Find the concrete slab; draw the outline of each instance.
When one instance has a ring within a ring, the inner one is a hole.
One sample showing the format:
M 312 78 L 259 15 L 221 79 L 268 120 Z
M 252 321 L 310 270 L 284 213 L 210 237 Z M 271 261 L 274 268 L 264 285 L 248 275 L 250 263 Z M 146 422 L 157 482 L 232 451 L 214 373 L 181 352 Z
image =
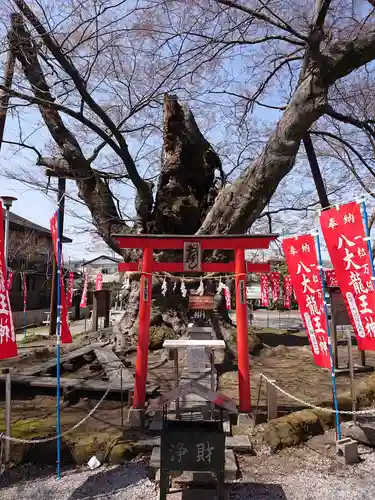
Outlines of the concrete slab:
M 112 350 L 110 347 L 102 347 L 94 349 L 94 353 L 98 361 L 101 365 L 108 378 L 112 383 L 119 384 L 128 384 L 134 383 L 134 377 L 118 357 Z
M 169 349 L 175 349 L 191 347 L 206 347 L 212 349 L 225 349 L 225 342 L 222 340 L 201 340 L 179 339 L 169 339 L 164 341 L 163 347 Z
M 254 425 L 254 418 L 251 414 L 243 413 L 239 413 L 237 417 L 237 425 L 239 426 L 243 426 L 243 425 L 247 426 L 251 426 Z
M 174 491 L 173 492 L 172 488 L 167 496 L 167 500 L 217 500 L 217 489 L 199 489 L 190 488 L 182 490 Z M 223 500 L 229 499 L 229 490 L 225 490 L 222 496 Z
M 128 421 L 131 426 L 135 428 L 142 428 L 144 425 L 145 417 L 144 410 L 132 408 L 129 409 L 128 417 Z
M 235 452 L 242 453 L 250 453 L 252 450 L 252 446 L 248 436 L 246 435 L 237 435 L 235 436 L 227 436 L 225 442 L 225 444 L 226 448 L 231 449 Z
M 187 332 L 188 334 L 193 333 L 204 333 L 209 334 L 213 332 L 213 327 L 211 326 L 191 326 L 187 328 Z

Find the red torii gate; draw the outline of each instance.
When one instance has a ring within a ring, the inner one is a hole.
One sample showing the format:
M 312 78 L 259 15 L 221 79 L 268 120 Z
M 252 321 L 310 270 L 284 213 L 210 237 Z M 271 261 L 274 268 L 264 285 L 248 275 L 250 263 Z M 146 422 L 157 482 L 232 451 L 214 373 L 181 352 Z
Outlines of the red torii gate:
M 133 406 L 137 409 L 144 409 L 146 394 L 146 382 L 148 366 L 149 335 L 151 306 L 152 282 L 152 272 L 184 273 L 188 272 L 219 273 L 235 273 L 236 307 L 238 368 L 240 412 L 247 413 L 251 412 L 250 381 L 250 375 L 248 341 L 248 321 L 246 297 L 246 274 L 253 272 L 269 272 L 270 268 L 269 264 L 245 262 L 245 249 L 268 249 L 270 242 L 276 239 L 278 235 L 197 235 L 193 236 L 177 235 L 141 235 L 115 234 L 113 237 L 121 249 L 138 248 L 143 250 L 143 257 L 141 262 L 120 263 L 118 267 L 120 272 L 133 271 L 141 271 L 138 342 Z M 203 250 L 234 250 L 235 260 L 228 263 L 209 263 L 201 262 Z M 156 262 L 153 258 L 153 250 L 184 250 L 184 262 Z M 185 260 L 185 254 L 189 253 L 193 248 L 193 266 Z

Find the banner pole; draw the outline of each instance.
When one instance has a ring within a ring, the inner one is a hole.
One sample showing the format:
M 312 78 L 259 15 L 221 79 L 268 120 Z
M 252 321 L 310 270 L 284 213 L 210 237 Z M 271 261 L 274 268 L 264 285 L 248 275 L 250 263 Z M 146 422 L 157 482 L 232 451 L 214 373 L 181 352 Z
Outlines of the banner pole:
M 331 370 L 332 387 L 334 407 L 335 409 L 336 429 L 337 439 L 340 440 L 341 438 L 341 434 L 338 403 L 337 396 L 337 391 L 335 373 L 333 356 L 333 352 L 331 338 L 330 325 L 327 304 L 325 296 L 325 278 L 323 270 L 320 244 L 319 235 L 315 233 L 315 239 L 318 252 L 318 261 L 319 263 L 321 280 L 323 297 L 324 311 L 326 319 L 327 328 L 328 344 L 330 358 Z
M 57 440 L 57 479 L 60 479 L 61 475 L 61 436 L 60 438 L 61 431 L 60 408 L 60 349 L 61 327 L 61 252 L 60 229 L 61 224 L 60 199 L 58 203 L 57 214 L 57 288 L 57 310 L 56 333 L 56 377 L 57 381 L 56 388 L 56 414 Z
M 370 235 L 370 231 L 368 223 L 368 219 L 365 201 L 364 200 L 361 202 L 363 211 L 362 212 L 364 226 L 367 238 L 367 242 L 369 254 L 371 266 L 372 277 L 374 278 L 375 276 L 374 264 L 373 259 L 373 254 L 371 244 Z M 375 285 L 374 280 L 373 281 L 373 285 Z

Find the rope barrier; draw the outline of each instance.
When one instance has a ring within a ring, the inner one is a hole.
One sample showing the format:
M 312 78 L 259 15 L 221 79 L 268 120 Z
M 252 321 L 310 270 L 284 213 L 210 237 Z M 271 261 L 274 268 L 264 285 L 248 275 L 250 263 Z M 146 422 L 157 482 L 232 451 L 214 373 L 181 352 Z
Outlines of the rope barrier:
M 329 413 L 336 413 L 335 409 L 329 408 L 316 406 L 311 403 L 304 401 L 289 393 L 283 389 L 261 372 L 260 376 L 261 380 L 263 377 L 266 381 L 268 383 L 277 389 L 282 394 L 298 403 L 302 406 L 305 406 L 317 410 Z M 373 414 L 375 417 L 375 408 L 364 410 L 354 411 L 356 412 L 350 411 L 342 410 L 337 413 L 344 415 L 369 415 Z
M 109 392 L 112 388 L 114 384 L 111 384 L 102 397 L 92 410 L 80 421 L 71 428 L 63 432 L 59 435 L 47 438 L 37 439 L 30 439 L 32 440 L 13 438 L 15 437 L 8 436 L 4 433 L 0 433 L 0 440 L 15 442 L 23 444 L 35 444 L 51 442 L 74 431 L 89 419 L 95 412 L 106 398 Z
M 248 275 L 245 273 L 237 273 L 239 274 L 232 273 L 220 274 L 220 272 L 214 272 L 201 276 L 193 277 L 179 276 L 166 272 L 153 272 L 151 273 L 142 271 L 141 269 L 136 271 L 127 271 L 127 275 L 137 274 L 141 274 L 149 276 L 153 276 L 162 279 L 169 278 L 176 281 L 195 282 L 202 280 L 210 280 L 214 279 L 216 280 L 220 280 L 228 278 L 243 277 Z

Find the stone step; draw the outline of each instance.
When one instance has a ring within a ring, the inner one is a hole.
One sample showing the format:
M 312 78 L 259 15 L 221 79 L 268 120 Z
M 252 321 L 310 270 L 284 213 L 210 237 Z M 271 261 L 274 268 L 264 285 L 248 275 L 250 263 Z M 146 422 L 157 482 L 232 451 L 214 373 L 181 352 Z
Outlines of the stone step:
M 189 372 L 188 368 L 186 367 L 183 369 L 180 375 L 180 379 L 181 381 L 192 380 L 196 380 L 202 378 L 203 381 L 205 378 L 210 379 L 212 371 L 210 366 L 206 366 L 205 368 L 200 371 Z M 214 374 L 217 378 L 217 374 L 215 369 Z
M 173 482 L 181 485 L 202 484 L 209 484 L 216 483 L 216 480 L 212 473 L 207 472 L 183 471 L 180 476 L 173 478 Z M 225 449 L 225 465 L 224 480 L 228 483 L 236 481 L 239 473 L 235 456 L 233 450 L 229 449 Z M 155 474 L 155 480 L 158 484 L 160 481 L 160 447 L 154 447 L 150 462 L 150 468 Z
M 217 494 L 217 490 L 213 484 L 212 487 L 200 488 L 184 488 L 170 489 L 166 499 L 168 500 L 218 500 Z M 230 500 L 230 486 L 222 492 L 222 500 Z
M 213 332 L 213 327 L 211 326 L 188 326 L 187 329 L 187 333 L 209 333 Z
M 252 451 L 252 447 L 248 435 L 237 435 L 235 436 L 226 436 L 225 441 L 225 445 L 226 449 L 230 449 L 237 453 L 249 453 Z M 133 444 L 138 453 L 151 453 L 155 447 L 160 447 L 160 436 L 150 437 L 151 438 L 141 439 Z

